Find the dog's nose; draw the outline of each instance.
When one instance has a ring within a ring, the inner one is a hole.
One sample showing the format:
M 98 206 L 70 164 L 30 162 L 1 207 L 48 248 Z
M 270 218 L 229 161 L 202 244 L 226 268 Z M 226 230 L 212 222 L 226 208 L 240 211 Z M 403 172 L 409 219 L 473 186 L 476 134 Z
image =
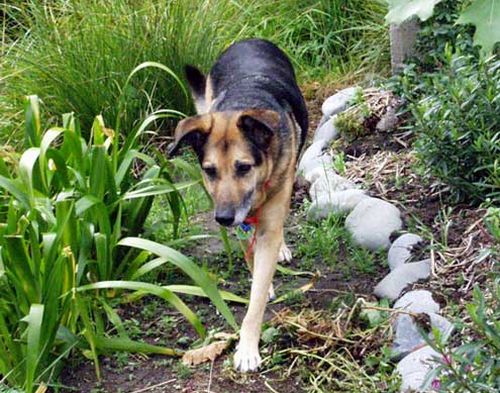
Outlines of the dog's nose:
M 218 223 L 224 226 L 229 226 L 233 224 L 234 222 L 235 217 L 235 213 L 234 209 L 217 209 L 216 212 L 215 218 Z

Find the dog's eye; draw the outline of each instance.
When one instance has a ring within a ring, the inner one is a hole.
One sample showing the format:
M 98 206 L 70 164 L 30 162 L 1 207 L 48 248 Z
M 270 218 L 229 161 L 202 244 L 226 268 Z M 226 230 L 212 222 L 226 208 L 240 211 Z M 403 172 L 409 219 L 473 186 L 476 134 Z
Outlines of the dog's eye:
M 251 170 L 252 166 L 253 165 L 241 163 L 237 163 L 236 166 L 236 173 L 241 176 L 242 176 L 246 174 Z
M 209 178 L 215 178 L 217 174 L 217 171 L 215 167 L 204 167 L 203 169 L 205 173 L 206 173 Z

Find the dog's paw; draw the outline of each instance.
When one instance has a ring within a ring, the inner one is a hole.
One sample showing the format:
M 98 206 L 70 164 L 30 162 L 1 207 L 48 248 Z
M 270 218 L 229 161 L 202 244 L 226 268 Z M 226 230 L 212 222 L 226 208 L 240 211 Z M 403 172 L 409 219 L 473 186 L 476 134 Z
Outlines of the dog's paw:
M 256 371 L 259 367 L 261 362 L 261 358 L 259 352 L 258 347 L 244 345 L 240 342 L 237 349 L 233 359 L 233 363 L 234 367 L 237 371 L 244 372 L 251 372 Z
M 278 259 L 278 262 L 284 262 L 282 261 L 290 262 L 292 259 L 292 254 L 290 250 L 284 242 L 283 242 L 280 248 Z

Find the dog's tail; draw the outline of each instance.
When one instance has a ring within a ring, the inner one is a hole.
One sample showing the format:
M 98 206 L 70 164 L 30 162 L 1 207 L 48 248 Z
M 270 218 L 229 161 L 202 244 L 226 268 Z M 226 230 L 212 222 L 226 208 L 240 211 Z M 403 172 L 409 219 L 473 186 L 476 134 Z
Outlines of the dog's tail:
M 194 102 L 196 110 L 198 114 L 202 114 L 207 112 L 207 104 L 205 98 L 206 83 L 207 83 L 205 75 L 201 71 L 195 67 L 190 65 L 185 65 L 185 72 L 186 76 L 190 89 Z

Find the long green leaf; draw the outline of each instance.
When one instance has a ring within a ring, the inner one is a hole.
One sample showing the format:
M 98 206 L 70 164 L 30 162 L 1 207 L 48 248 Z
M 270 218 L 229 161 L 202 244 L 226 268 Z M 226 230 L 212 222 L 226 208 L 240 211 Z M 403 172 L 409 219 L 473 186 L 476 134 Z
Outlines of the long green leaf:
M 119 241 L 118 245 L 133 247 L 146 250 L 158 256 L 169 260 L 186 274 L 199 286 L 200 286 L 234 330 L 238 330 L 238 326 L 232 313 L 222 298 L 215 283 L 207 273 L 206 273 L 188 258 L 179 252 L 171 248 L 152 241 L 139 238 L 126 238 Z
M 141 342 L 134 341 L 126 338 L 113 338 L 98 336 L 96 338 L 96 347 L 102 351 L 122 351 L 134 353 L 157 354 L 168 356 L 176 356 L 174 357 L 182 356 L 183 351 L 170 348 L 153 345 Z
M 98 289 L 125 289 L 145 292 L 159 297 L 165 300 L 174 306 L 178 311 L 182 313 L 193 326 L 197 332 L 201 337 L 205 337 L 206 333 L 204 328 L 199 319 L 183 301 L 179 297 L 169 290 L 157 285 L 142 282 L 126 281 L 102 281 L 96 283 L 85 285 L 76 289 L 79 292 Z
M 32 304 L 30 309 L 28 321 L 28 336 L 27 341 L 28 349 L 26 355 L 26 392 L 31 393 L 33 390 L 39 359 L 41 358 L 41 352 L 43 349 L 43 344 L 41 341 L 41 334 L 44 311 L 44 306 L 41 304 Z

